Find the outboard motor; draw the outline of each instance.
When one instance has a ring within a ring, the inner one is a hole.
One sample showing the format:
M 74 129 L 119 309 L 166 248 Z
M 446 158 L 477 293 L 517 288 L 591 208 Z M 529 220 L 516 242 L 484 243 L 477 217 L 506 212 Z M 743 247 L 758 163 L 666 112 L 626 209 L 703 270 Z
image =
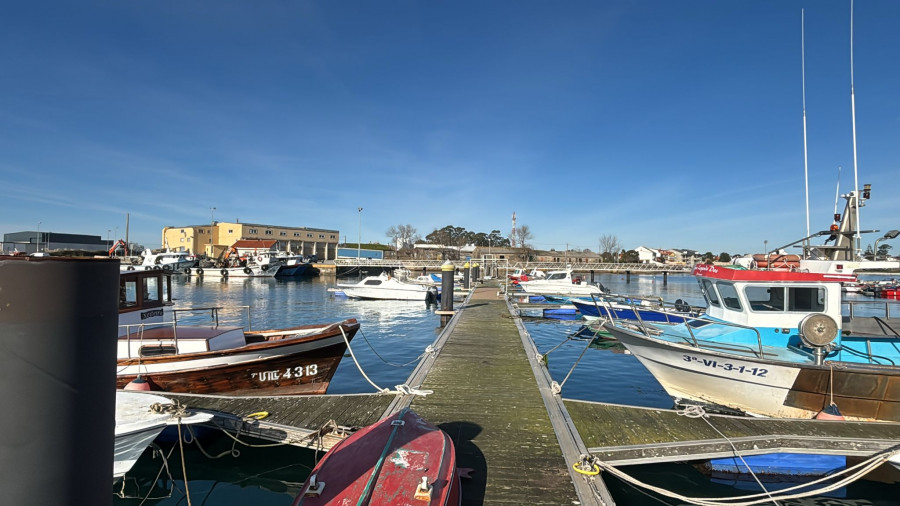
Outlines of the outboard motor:
M 430 305 L 438 303 L 438 290 L 432 286 L 427 289 L 425 301 L 426 305 Z

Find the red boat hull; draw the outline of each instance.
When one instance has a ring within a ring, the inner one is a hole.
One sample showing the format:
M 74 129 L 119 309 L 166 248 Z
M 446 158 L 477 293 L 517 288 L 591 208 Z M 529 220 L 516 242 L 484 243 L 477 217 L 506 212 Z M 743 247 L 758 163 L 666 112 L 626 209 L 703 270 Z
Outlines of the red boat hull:
M 294 506 L 312 506 L 345 504 L 378 505 L 442 505 L 460 505 L 460 487 L 456 466 L 454 446 L 449 436 L 411 410 L 405 409 L 357 432 L 331 449 L 315 468 L 293 503 Z M 427 491 L 419 489 L 425 481 Z

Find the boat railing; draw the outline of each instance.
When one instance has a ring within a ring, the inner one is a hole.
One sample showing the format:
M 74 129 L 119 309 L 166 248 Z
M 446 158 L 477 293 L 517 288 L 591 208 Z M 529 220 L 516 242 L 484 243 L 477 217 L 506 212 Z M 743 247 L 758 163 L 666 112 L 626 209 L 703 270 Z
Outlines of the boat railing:
M 861 309 L 866 309 L 866 312 L 878 312 L 878 315 L 858 315 L 867 317 L 874 316 L 882 316 L 887 319 L 891 319 L 891 306 L 895 306 L 896 310 L 896 302 L 886 301 L 870 301 L 872 300 L 855 301 L 841 300 L 842 308 L 846 305 L 848 314 L 851 319 L 858 316 L 856 313 Z M 882 307 L 884 311 L 880 311 Z
M 211 306 L 207 307 L 194 307 L 172 308 L 173 322 L 177 323 L 179 314 L 181 314 L 193 316 L 208 312 L 215 328 L 219 326 L 219 313 L 223 308 L 219 306 Z M 246 310 L 247 331 L 252 331 L 252 322 L 250 309 L 250 305 L 236 305 L 234 306 L 229 306 L 228 310 L 234 309 Z
M 123 329 L 128 351 L 128 358 L 132 358 L 131 346 L 132 340 L 136 340 L 142 345 L 137 349 L 141 350 L 144 337 L 144 333 L 146 329 L 159 328 L 171 328 L 173 344 L 176 351 L 178 348 L 178 313 L 195 314 L 208 312 L 215 328 L 219 326 L 219 310 L 223 308 L 216 306 L 209 307 L 194 307 L 178 308 L 172 309 L 172 320 L 168 321 L 120 325 L 120 329 Z M 247 309 L 247 330 L 252 331 L 252 324 L 249 305 L 230 306 L 230 308 L 242 309 Z
M 138 357 L 143 357 L 142 353 L 145 329 L 152 328 L 157 328 L 172 327 L 172 336 L 174 349 L 177 351 L 178 347 L 178 339 L 175 321 L 165 321 L 163 322 L 142 323 L 134 324 L 120 325 L 120 329 L 124 329 L 124 335 L 126 339 L 127 358 L 132 358 L 132 349 L 131 345 L 133 340 L 138 341 Z
M 760 358 L 764 357 L 763 345 L 761 335 L 757 328 L 720 320 L 713 321 L 686 313 L 677 314 L 679 322 L 672 322 L 669 316 L 675 316 L 664 310 L 664 301 L 660 301 L 660 305 L 656 307 L 638 305 L 635 297 L 627 297 L 622 299 L 623 303 L 630 306 L 635 315 L 637 323 L 632 323 L 618 317 L 613 309 L 610 297 L 602 297 L 599 302 L 606 304 L 607 317 L 612 323 L 614 319 L 619 325 L 630 327 L 647 335 L 659 335 L 665 332 L 660 327 L 647 325 L 641 316 L 640 311 L 648 311 L 666 315 L 666 324 L 683 323 L 691 339 L 684 339 L 689 344 L 699 349 L 705 349 L 722 348 L 722 344 L 697 338 L 693 331 L 694 326 L 690 322 L 698 322 L 704 325 L 713 324 L 726 326 L 754 331 L 757 339 L 757 345 L 756 349 L 749 345 L 743 345 L 736 343 L 727 343 L 731 349 L 745 349 L 750 353 L 756 354 Z M 709 343 L 704 346 L 700 343 Z

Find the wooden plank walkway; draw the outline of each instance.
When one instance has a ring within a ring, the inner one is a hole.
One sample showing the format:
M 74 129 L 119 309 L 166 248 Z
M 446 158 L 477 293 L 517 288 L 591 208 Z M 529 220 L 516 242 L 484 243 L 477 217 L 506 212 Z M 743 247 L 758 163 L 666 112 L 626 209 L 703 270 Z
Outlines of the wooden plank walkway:
M 869 456 L 900 445 L 900 424 L 812 420 L 758 418 L 718 415 L 707 415 L 707 420 L 679 415 L 676 411 L 616 405 L 566 399 L 565 404 L 579 433 L 592 455 L 612 465 L 640 464 L 654 462 L 681 461 L 728 457 L 736 455 L 754 455 L 777 452 L 795 452 L 857 456 Z
M 558 440 L 548 410 L 554 406 L 545 399 L 551 397 L 548 381 L 538 375 L 536 353 L 524 346 L 519 319 L 511 316 L 506 300 L 498 291 L 498 284 L 477 287 L 445 331 L 449 339 L 439 343 L 440 350 L 419 388 L 433 390 L 433 394 L 412 399 L 412 408 L 450 435 L 456 447 L 458 466 L 474 469 L 471 480 L 463 480 L 463 504 L 613 504 L 601 480 L 591 480 L 573 473 L 561 447 L 566 446 L 564 433 Z M 412 378 L 408 384 L 419 384 Z
M 396 399 L 396 395 L 370 394 L 292 396 L 273 396 L 245 397 L 181 394 L 154 392 L 179 402 L 190 408 L 216 412 L 214 424 L 232 433 L 326 451 L 351 432 L 376 422 L 380 419 Z M 247 415 L 266 411 L 267 416 L 259 420 L 251 419 Z

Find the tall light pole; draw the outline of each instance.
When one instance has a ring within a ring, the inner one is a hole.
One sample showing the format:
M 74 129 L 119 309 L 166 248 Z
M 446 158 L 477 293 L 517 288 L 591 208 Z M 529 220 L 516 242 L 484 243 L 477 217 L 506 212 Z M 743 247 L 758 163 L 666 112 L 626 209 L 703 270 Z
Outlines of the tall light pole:
M 41 238 L 40 231 L 41 221 L 39 221 L 37 227 L 37 233 L 36 248 L 35 252 L 40 252 Z
M 110 248 L 111 247 L 110 242 L 110 234 L 112 230 L 110 229 L 108 229 L 107 238 L 107 247 L 108 251 Z M 108 252 L 109 255 L 109 250 Z
M 361 213 L 363 209 L 362 207 L 358 207 L 359 224 L 358 225 L 358 245 L 357 264 L 359 264 L 360 260 L 361 235 Z
M 217 207 L 211 207 L 211 225 L 209 239 L 209 250 L 208 254 L 212 256 L 213 254 L 213 229 L 215 226 L 214 213 Z

